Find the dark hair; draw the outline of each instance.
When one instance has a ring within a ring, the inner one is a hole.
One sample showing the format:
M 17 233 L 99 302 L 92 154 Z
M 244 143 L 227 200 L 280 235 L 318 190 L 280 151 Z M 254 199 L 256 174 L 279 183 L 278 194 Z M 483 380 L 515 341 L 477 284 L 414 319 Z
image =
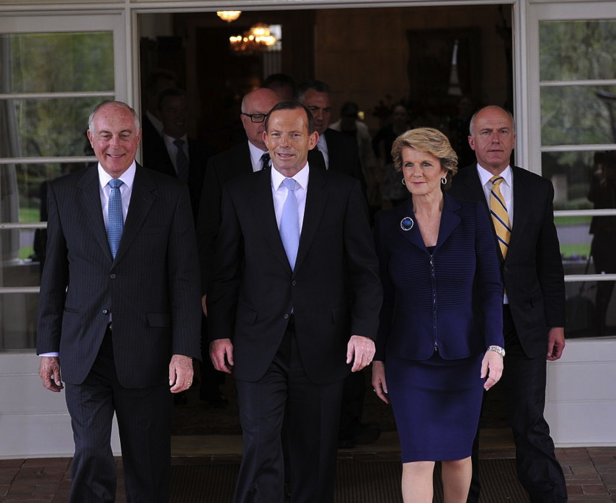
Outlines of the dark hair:
M 311 134 L 315 132 L 315 124 L 314 119 L 312 114 L 305 106 L 298 102 L 294 101 L 284 101 L 275 105 L 266 116 L 265 121 L 265 131 L 267 132 L 269 129 L 269 120 L 272 114 L 277 111 L 284 110 L 291 110 L 302 109 L 305 111 L 307 119 L 308 133 Z
M 349 101 L 343 104 L 340 111 L 340 115 L 343 117 L 348 117 L 357 118 L 359 112 L 359 108 L 357 103 Z
M 304 96 L 308 90 L 313 90 L 320 93 L 327 93 L 331 97 L 332 93 L 331 89 L 327 83 L 317 80 L 310 80 L 304 82 L 298 86 L 296 93 L 297 93 L 297 98 L 299 102 L 303 101 Z
M 269 86 L 275 85 L 283 87 L 290 87 L 295 95 L 295 83 L 293 79 L 288 75 L 281 73 L 276 73 L 268 76 L 263 82 L 261 87 L 271 88 Z
M 152 72 L 145 81 L 144 88 L 148 92 L 153 92 L 155 91 L 159 81 L 164 80 L 170 80 L 177 84 L 177 78 L 174 73 L 168 70 L 159 69 Z
M 165 99 L 171 97 L 182 97 L 187 96 L 187 92 L 183 89 L 177 88 L 170 88 L 161 92 L 158 98 L 157 106 L 159 110 L 160 110 Z

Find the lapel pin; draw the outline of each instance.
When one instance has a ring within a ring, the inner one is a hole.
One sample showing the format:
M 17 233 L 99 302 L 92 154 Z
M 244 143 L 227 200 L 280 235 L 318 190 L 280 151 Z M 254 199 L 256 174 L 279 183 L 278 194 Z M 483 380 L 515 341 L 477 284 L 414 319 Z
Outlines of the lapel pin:
M 408 217 L 404 217 L 401 221 L 400 223 L 400 227 L 404 232 L 408 231 L 412 229 L 414 225 L 414 222 L 412 218 Z

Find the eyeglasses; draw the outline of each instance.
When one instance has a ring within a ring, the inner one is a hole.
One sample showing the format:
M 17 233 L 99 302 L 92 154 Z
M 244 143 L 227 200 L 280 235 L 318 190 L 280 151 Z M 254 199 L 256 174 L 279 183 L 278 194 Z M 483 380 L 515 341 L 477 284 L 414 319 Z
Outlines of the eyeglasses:
M 242 113 L 240 114 L 249 117 L 252 123 L 263 123 L 266 117 L 266 114 L 252 114 Z

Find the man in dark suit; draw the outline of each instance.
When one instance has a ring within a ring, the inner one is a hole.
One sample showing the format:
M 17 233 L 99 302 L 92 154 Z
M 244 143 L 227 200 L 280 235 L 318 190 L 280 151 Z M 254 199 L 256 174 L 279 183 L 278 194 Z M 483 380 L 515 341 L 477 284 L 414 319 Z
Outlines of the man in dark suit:
M 553 187 L 549 181 L 524 169 L 510 165 L 510 157 L 515 144 L 514 122 L 510 113 L 494 105 L 479 110 L 471 120 L 469 142 L 477 157 L 477 164 L 460 171 L 454 178 L 450 194 L 463 199 L 481 201 L 487 204 L 493 216 L 499 211 L 490 204 L 491 198 L 505 208 L 506 216 L 494 225 L 500 226 L 503 219 L 508 219 L 504 234 L 495 227 L 495 234 L 505 292 L 503 308 L 506 358 L 502 382 L 506 389 L 509 419 L 514 433 L 518 476 L 533 503 L 563 503 L 567 501 L 567 491 L 562 469 L 554 454 L 554 446 L 544 414 L 546 380 L 546 360 L 555 361 L 561 357 L 565 344 L 564 332 L 565 306 L 564 276 L 557 235 L 553 219 Z M 473 481 L 468 502 L 477 502 L 479 497 L 479 483 L 477 472 L 477 439 L 475 445 Z M 499 191 L 498 199 L 492 197 Z
M 310 152 L 308 159 L 311 164 L 322 168 L 340 172 L 357 178 L 362 184 L 363 188 L 365 184 L 357 144 L 353 139 L 344 134 L 329 127 L 331 116 L 331 90 L 328 84 L 317 80 L 303 82 L 297 89 L 298 101 L 310 110 L 315 120 L 315 127 L 319 137 L 317 147 Z
M 163 126 L 161 141 L 150 142 L 143 150 L 144 158 L 144 165 L 150 169 L 156 170 L 178 179 L 188 185 L 193 215 L 196 221 L 198 214 L 199 203 L 208 160 L 215 154 L 215 149 L 206 143 L 192 139 L 187 136 L 189 113 L 189 105 L 185 89 L 169 88 L 160 94 L 158 106 Z
M 202 281 L 202 307 L 207 316 L 206 299 L 206 293 L 213 261 L 215 245 L 220 225 L 222 190 L 224 184 L 232 179 L 258 171 L 270 165 L 269 154 L 263 139 L 266 115 L 281 99 L 273 90 L 261 88 L 247 94 L 242 100 L 241 109 L 241 120 L 248 140 L 211 158 L 208 162 L 205 178 L 202 188 L 201 200 L 197 222 L 197 235 L 199 247 Z
M 234 502 L 282 503 L 284 476 L 281 431 L 285 411 L 290 425 L 288 430 L 291 500 L 295 502 L 333 502 L 338 424 L 343 381 L 350 371 L 358 372 L 372 360 L 382 294 L 365 201 L 358 181 L 338 173 L 311 168 L 307 160 L 308 152 L 318 141 L 311 113 L 298 103 L 282 102 L 274 107 L 267 118 L 264 138 L 274 167 L 228 182 L 223 189 L 222 218 L 217 244 L 216 263 L 207 297 L 211 343 L 210 354 L 216 368 L 235 375 L 243 434 L 243 456 Z
M 127 498 L 129 502 L 168 502 L 170 459 L 171 394 L 183 391 L 191 385 L 193 377 L 192 358 L 200 358 L 198 257 L 187 188 L 176 180 L 137 165 L 134 160 L 141 136 L 138 118 L 130 106 L 120 102 L 103 102 L 90 115 L 88 136 L 99 162 L 90 168 L 52 181 L 48 189 L 48 226 L 47 261 L 41 282 L 37 350 L 41 358 L 39 373 L 45 387 L 58 393 L 66 385 L 66 399 L 75 439 L 75 455 L 71 465 L 71 503 L 114 501 L 116 492 L 116 467 L 110 444 L 112 419 L 115 411 L 120 433 Z

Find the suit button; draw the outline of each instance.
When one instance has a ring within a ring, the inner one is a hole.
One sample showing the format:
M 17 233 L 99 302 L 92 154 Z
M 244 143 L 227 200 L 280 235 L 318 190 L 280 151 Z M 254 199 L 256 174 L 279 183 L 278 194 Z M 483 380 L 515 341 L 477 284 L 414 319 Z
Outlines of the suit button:
M 292 286 L 296 286 L 297 282 L 295 280 L 293 281 L 292 282 Z
M 101 312 L 105 315 L 108 315 L 109 314 L 109 310 L 105 309 Z
M 112 279 L 116 279 L 116 274 L 111 274 L 110 277 Z
M 289 314 L 285 314 L 284 317 L 285 320 L 288 320 L 289 318 Z

